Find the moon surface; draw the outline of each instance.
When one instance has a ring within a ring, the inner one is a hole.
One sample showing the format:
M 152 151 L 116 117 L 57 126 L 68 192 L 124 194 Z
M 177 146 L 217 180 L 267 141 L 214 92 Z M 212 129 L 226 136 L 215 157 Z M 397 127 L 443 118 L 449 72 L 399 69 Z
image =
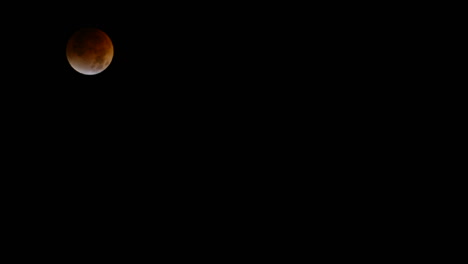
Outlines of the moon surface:
M 93 75 L 103 72 L 110 64 L 114 55 L 114 48 L 111 40 L 107 34 L 99 29 L 95 28 L 82 28 L 77 31 L 69 38 L 66 49 L 66 53 L 68 61 L 73 69 L 80 73 L 87 75 Z

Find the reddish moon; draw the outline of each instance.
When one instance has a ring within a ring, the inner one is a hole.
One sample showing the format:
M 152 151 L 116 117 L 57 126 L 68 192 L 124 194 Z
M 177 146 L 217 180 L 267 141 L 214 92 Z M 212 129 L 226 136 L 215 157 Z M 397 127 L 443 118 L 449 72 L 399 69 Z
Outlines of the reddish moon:
M 69 38 L 66 49 L 66 53 L 68 61 L 73 69 L 80 73 L 87 75 L 94 75 L 102 72 L 109 66 L 113 58 L 114 52 L 112 41 L 106 33 L 96 28 L 82 28 L 77 31 Z

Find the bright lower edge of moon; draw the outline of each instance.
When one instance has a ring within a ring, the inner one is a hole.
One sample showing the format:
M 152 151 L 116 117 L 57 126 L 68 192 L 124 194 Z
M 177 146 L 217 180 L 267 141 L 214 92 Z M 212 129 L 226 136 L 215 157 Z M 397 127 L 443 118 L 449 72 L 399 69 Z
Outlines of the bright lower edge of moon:
M 69 38 L 66 49 L 67 60 L 72 68 L 79 73 L 86 75 L 94 75 L 103 72 L 111 64 L 114 54 L 113 43 L 107 34 L 99 29 L 95 28 L 82 28 L 77 31 Z

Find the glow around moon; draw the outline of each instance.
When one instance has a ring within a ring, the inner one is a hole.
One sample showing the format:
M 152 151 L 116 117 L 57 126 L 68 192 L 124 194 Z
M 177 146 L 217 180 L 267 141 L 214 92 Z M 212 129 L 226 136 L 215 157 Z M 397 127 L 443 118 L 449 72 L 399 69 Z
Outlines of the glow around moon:
M 80 73 L 87 75 L 94 75 L 102 72 L 109 66 L 113 58 L 114 50 L 112 42 L 108 35 L 99 29 L 93 28 L 84 28 L 75 32 L 68 41 L 66 51 L 68 61 L 73 69 Z

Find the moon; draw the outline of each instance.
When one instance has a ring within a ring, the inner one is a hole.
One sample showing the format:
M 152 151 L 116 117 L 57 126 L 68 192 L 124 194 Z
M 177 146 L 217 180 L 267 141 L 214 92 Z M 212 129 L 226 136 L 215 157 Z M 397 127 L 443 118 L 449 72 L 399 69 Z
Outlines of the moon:
M 68 61 L 72 68 L 78 72 L 85 75 L 93 75 L 103 72 L 110 64 L 114 55 L 113 43 L 107 34 L 101 30 L 96 28 L 82 28 L 77 31 L 69 38 L 66 49 L 66 53 Z

